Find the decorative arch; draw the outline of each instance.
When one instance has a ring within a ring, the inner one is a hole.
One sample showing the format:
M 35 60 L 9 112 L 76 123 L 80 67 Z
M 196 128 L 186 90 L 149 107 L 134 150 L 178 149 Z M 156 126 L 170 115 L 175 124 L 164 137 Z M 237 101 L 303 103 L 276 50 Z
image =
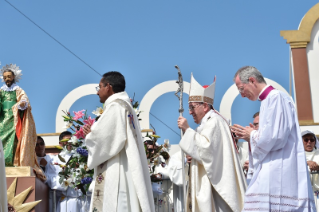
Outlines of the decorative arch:
M 149 113 L 153 104 L 155 101 L 157 99 L 162 95 L 169 92 L 176 92 L 178 88 L 178 84 L 174 81 L 170 81 L 166 81 L 155 86 L 146 93 L 142 100 L 140 104 L 139 110 L 143 112 L 139 115 L 142 120 L 140 122 L 141 129 L 149 129 Z M 190 83 L 184 81 L 184 88 L 183 92 L 187 94 L 189 93 L 190 85 Z
M 62 131 L 64 124 L 63 118 L 62 117 L 63 113 L 62 110 L 66 110 L 69 111 L 69 110 L 74 103 L 79 99 L 83 97 L 97 93 L 95 87 L 99 86 L 97 85 L 99 84 L 87 84 L 76 88 L 70 92 L 64 97 L 59 106 L 57 111 L 56 118 L 56 130 L 55 130 L 57 133 Z
M 230 120 L 230 124 L 232 119 L 231 114 L 231 109 L 234 101 L 239 94 L 238 90 L 235 84 L 233 84 L 226 92 L 222 98 L 221 103 L 219 109 L 221 110 L 219 111 L 226 119 Z M 266 82 L 266 83 L 271 85 L 277 89 L 282 91 L 288 94 L 289 96 L 289 93 L 279 84 L 271 79 L 265 78 Z
M 280 31 L 280 35 L 284 37 L 287 41 L 290 44 L 291 48 L 305 48 L 310 41 L 311 39 L 311 33 L 314 25 L 319 18 L 319 3 L 318 3 L 310 9 L 305 15 L 301 21 L 298 30 L 286 30 Z
M 171 92 L 175 92 L 178 88 L 176 81 L 166 81 L 155 86 L 148 91 L 143 98 L 140 104 L 139 110 L 143 111 L 140 115 L 141 120 L 140 123 L 142 129 L 149 129 L 149 113 L 153 104 L 158 98 L 164 94 Z M 99 84 L 86 84 L 74 89 L 65 96 L 61 102 L 58 108 L 56 118 L 56 132 L 60 132 L 63 128 L 64 124 L 63 119 L 61 118 L 63 114 L 62 110 L 69 110 L 76 101 L 81 98 L 89 95 L 96 94 L 95 88 Z M 239 93 L 235 84 L 233 84 L 226 92 L 223 97 L 221 101 L 220 108 L 220 113 L 227 119 L 231 120 L 231 109 L 234 102 Z M 265 78 L 267 84 L 271 84 L 277 89 L 282 91 L 288 93 L 281 85 L 271 79 Z M 190 86 L 189 82 L 184 81 L 184 88 L 183 92 L 187 94 L 189 93 Z

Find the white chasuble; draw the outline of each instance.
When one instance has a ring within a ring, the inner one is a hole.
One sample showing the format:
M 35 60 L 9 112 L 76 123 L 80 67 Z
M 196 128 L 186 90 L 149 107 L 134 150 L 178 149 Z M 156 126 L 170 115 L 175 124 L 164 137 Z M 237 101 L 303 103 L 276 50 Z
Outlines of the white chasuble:
M 319 211 L 319 173 L 313 173 L 315 174 L 311 174 L 310 173 L 310 178 L 314 194 L 314 199 L 316 206 L 317 211 Z M 315 149 L 311 152 L 309 152 L 305 151 L 306 159 L 308 161 L 313 161 L 318 164 L 319 164 L 319 150 L 317 149 Z M 309 174 L 310 172 L 310 170 L 308 166 L 308 168 Z
M 200 125 L 195 132 L 191 127 L 187 129 L 179 144 L 185 153 L 189 155 L 193 158 L 190 171 L 190 179 L 187 198 L 187 211 L 198 212 L 219 211 L 217 212 L 241 211 L 243 207 L 244 195 L 246 188 L 246 183 L 236 148 L 231 135 L 229 126 L 222 116 L 212 109 L 203 118 Z
M 94 178 L 91 187 L 93 190 L 90 211 L 99 212 L 130 212 L 141 211 L 150 212 L 154 211 L 154 203 L 148 166 L 142 136 L 137 117 L 133 109 L 129 98 L 126 92 L 121 92 L 112 95 L 106 101 L 104 107 L 104 111 L 100 118 L 91 128 L 91 132 L 86 137 L 85 141 L 89 152 L 88 161 L 88 168 L 94 168 Z
M 261 101 L 259 124 L 259 130 L 252 131 L 250 138 L 250 167 L 253 168 L 253 175 L 246 193 L 244 207 L 244 211 L 316 211 L 313 196 L 310 180 L 305 157 L 304 149 L 297 116 L 295 106 L 291 98 L 286 94 L 277 90 L 272 90 L 265 99 Z

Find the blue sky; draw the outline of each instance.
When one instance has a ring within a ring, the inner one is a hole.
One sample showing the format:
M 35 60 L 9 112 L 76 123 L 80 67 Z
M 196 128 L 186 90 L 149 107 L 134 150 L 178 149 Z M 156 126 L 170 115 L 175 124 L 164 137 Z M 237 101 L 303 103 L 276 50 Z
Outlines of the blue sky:
M 214 107 L 218 110 L 222 96 L 233 83 L 232 78 L 237 69 L 245 65 L 252 65 L 258 68 L 264 76 L 277 82 L 289 91 L 289 46 L 280 35 L 280 30 L 296 30 L 304 14 L 318 2 L 314 0 L 300 1 L 293 0 L 265 1 L 241 0 L 217 1 L 209 0 L 194 1 L 186 0 L 161 1 L 139 0 L 115 0 L 75 1 L 12 0 L 8 1 L 101 74 L 113 70 L 120 71 L 125 76 L 127 83 L 127 92 L 131 97 L 135 93 L 135 100 L 141 100 L 148 90 L 161 82 L 176 79 L 177 75 L 174 65 L 180 65 L 185 81 L 190 81 L 190 75 L 192 71 L 197 81 L 202 84 L 211 84 L 215 74 L 217 77 Z M 84 84 L 99 83 L 100 76 L 62 47 L 17 11 L 4 0 L 0 4 L 0 60 L 2 65 L 16 63 L 22 69 L 23 77 L 19 84 L 27 93 L 30 99 L 38 133 L 55 133 L 55 116 L 61 100 L 73 89 Z M 172 92 L 159 97 L 150 111 L 177 132 L 178 101 Z M 259 108 L 259 103 L 237 97 L 232 108 L 233 123 L 245 125 L 252 121 L 252 116 Z M 174 143 L 179 143 L 180 137 L 150 115 L 150 122 L 155 127 L 158 134 Z M 72 106 L 71 110 L 88 109 L 89 112 L 101 105 L 96 94 L 80 99 Z M 185 113 L 192 127 L 196 127 L 191 117 Z M 183 106 L 187 109 L 187 100 Z

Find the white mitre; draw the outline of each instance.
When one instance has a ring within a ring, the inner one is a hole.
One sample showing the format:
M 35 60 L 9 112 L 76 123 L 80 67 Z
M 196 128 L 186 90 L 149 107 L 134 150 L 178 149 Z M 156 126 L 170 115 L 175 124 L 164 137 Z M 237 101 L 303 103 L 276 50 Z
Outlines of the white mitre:
M 216 81 L 216 77 L 215 75 L 214 81 L 211 85 L 207 87 L 205 85 L 204 87 L 199 84 L 195 79 L 193 76 L 193 74 L 191 74 L 190 90 L 189 95 L 189 101 L 187 102 L 204 102 L 208 104 L 213 105 L 214 99 L 215 87 Z

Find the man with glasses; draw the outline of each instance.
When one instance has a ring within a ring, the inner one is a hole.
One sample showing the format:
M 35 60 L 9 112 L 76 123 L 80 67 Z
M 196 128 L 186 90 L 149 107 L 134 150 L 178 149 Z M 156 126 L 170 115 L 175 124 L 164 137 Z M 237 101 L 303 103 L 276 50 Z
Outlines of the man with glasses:
M 306 131 L 301 132 L 301 134 L 305 151 L 306 158 L 312 186 L 314 194 L 314 199 L 316 204 L 317 212 L 319 209 L 319 164 L 319 148 L 318 150 L 319 145 L 318 140 L 316 136 L 313 131 L 309 130 L 304 130 Z
M 189 183 L 187 197 L 187 211 L 197 212 L 198 211 L 242 211 L 244 200 L 244 195 L 246 188 L 245 178 L 241 167 L 235 142 L 232 137 L 228 122 L 213 108 L 214 95 L 215 89 L 215 81 L 209 86 L 201 86 L 191 75 L 191 81 L 189 97 L 189 112 L 193 117 L 195 123 L 199 124 L 196 130 L 190 128 L 186 119 L 183 117 L 178 117 L 178 126 L 184 133 L 179 145 L 186 154 L 192 157 L 190 168 Z
M 88 169 L 94 169 L 95 176 L 91 186 L 93 189 L 90 211 L 112 211 L 116 212 L 141 211 L 150 212 L 155 211 L 151 184 L 141 131 L 139 125 L 137 116 L 133 108 L 129 97 L 125 90 L 125 80 L 123 75 L 118 72 L 112 71 L 104 74 L 97 88 L 97 94 L 104 105 L 104 111 L 97 122 L 91 126 L 87 125 L 82 129 L 86 135 L 85 141 L 88 151 Z
M 254 120 L 253 121 L 253 128 L 256 130 L 260 129 L 259 128 L 259 112 L 256 112 L 253 116 Z
M 254 67 L 250 66 L 246 66 L 239 69 L 234 76 L 234 81 L 242 97 L 245 97 L 252 101 L 261 100 L 259 120 L 259 129 L 256 130 L 254 124 L 246 127 L 235 124 L 232 129 L 238 137 L 249 142 L 249 162 L 251 167 L 253 167 L 253 175 L 246 193 L 245 199 L 245 203 L 243 211 L 312 211 L 316 211 L 312 191 L 309 175 L 306 164 L 297 113 L 294 103 L 290 96 L 283 92 L 275 89 L 271 86 L 266 84 L 265 80 L 261 73 Z

